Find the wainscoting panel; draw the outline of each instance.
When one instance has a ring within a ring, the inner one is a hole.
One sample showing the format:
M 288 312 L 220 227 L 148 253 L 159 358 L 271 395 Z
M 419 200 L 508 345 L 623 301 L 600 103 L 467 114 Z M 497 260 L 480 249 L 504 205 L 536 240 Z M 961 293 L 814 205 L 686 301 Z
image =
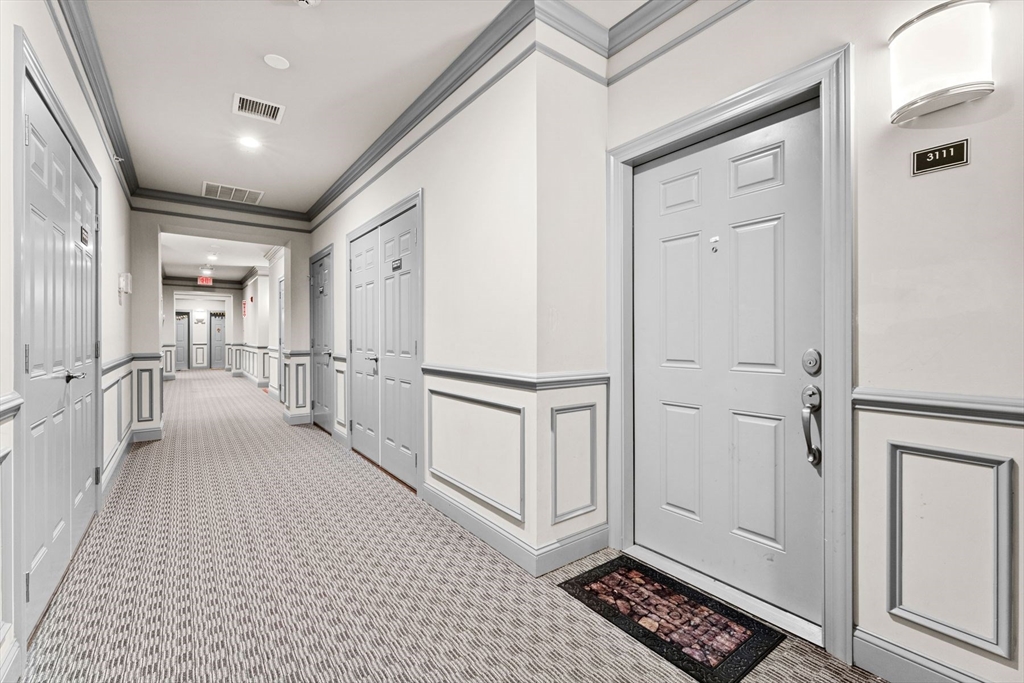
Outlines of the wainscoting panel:
M 121 437 L 119 426 L 120 413 L 119 408 L 119 396 L 120 378 L 114 378 L 112 382 L 104 378 L 104 386 L 102 391 L 103 409 L 103 461 L 105 466 L 115 454 Z
M 133 422 L 134 407 L 133 402 L 133 397 L 132 372 L 130 370 L 122 376 L 119 382 L 118 395 L 119 427 L 119 440 L 123 439 L 131 429 Z
M 597 466 L 597 403 L 583 404 L 555 407 L 551 409 L 552 457 L 552 524 L 556 524 L 592 511 L 596 508 Z
M 336 419 L 335 428 L 347 435 L 347 418 L 345 398 L 345 390 L 346 372 L 344 363 L 335 363 L 336 393 Z
M 169 374 L 174 372 L 174 346 L 172 346 L 163 348 L 163 368 L 164 372 Z
M 154 370 L 151 368 L 144 368 L 136 370 L 137 382 L 138 386 L 137 393 L 137 413 L 139 422 L 150 422 L 154 420 Z

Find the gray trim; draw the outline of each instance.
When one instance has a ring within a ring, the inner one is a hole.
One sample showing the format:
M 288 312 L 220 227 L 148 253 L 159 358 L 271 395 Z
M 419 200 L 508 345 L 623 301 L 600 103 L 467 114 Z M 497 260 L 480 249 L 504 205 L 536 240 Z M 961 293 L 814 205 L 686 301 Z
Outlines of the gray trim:
M 127 424 L 123 424 L 124 408 L 125 401 L 124 392 L 122 387 L 125 386 L 124 380 L 128 379 L 127 385 L 129 394 L 133 393 L 135 389 L 131 381 L 132 371 L 130 368 L 129 371 L 121 375 L 116 381 L 118 405 L 118 433 L 119 441 L 123 440 L 132 429 L 135 422 L 134 418 L 135 416 L 134 411 L 129 411 L 129 416 Z M 130 407 L 132 399 L 130 394 L 126 401 Z
M 281 385 L 283 400 L 282 402 L 285 406 L 286 411 L 291 409 L 290 383 L 291 364 L 285 363 L 283 366 L 283 373 Z
M 193 219 L 200 220 L 252 227 L 271 230 L 303 233 L 308 234 L 311 230 L 297 228 L 280 226 L 223 218 L 213 216 L 173 212 L 154 208 L 132 206 L 132 211 L 172 217 Z
M 133 360 L 138 361 L 162 361 L 163 357 L 161 353 L 157 352 L 151 352 L 147 353 L 133 353 Z
M 298 363 L 294 365 L 296 369 L 295 376 L 296 399 L 295 408 L 306 408 L 307 404 L 306 395 L 308 386 L 307 383 L 308 365 L 304 363 Z
M 0 397 L 0 421 L 5 420 L 14 416 L 18 413 L 24 402 L 23 396 L 13 391 Z
M 855 409 L 972 421 L 1024 426 L 1024 399 L 965 395 L 904 390 L 879 389 L 867 387 L 856 387 L 852 393 L 853 405 Z
M 608 82 L 605 77 L 591 70 L 559 52 L 541 43 L 536 43 L 536 51 L 571 69 L 603 86 L 607 86 Z
M 133 361 L 133 354 L 129 353 L 108 363 L 103 365 L 101 374 L 106 374 L 106 373 L 121 367 Z
M 597 403 L 591 403 L 551 407 L 551 474 L 552 482 L 551 511 L 552 525 L 583 515 L 596 510 L 597 492 Z M 575 509 L 558 514 L 558 482 L 557 473 L 558 469 L 557 432 L 557 419 L 559 415 L 575 412 L 580 412 L 585 410 L 590 413 L 590 470 L 589 474 L 590 482 L 590 498 L 588 503 Z
M 164 381 L 172 381 L 176 380 L 176 376 L 175 373 L 165 373 L 164 376 Z
M 100 511 L 112 490 L 112 486 L 116 481 L 121 471 L 127 455 L 131 450 L 134 440 L 134 436 L 130 431 L 127 436 L 123 436 L 119 442 L 115 447 L 115 455 L 110 459 L 109 464 L 103 466 L 101 478 L 100 491 L 100 499 L 98 507 Z
M 525 407 L 509 405 L 439 390 L 427 389 L 427 418 L 426 467 L 429 473 L 467 494 L 497 511 L 522 523 L 525 523 L 526 454 Z M 433 396 L 439 396 L 462 402 L 518 415 L 520 423 L 519 492 L 519 510 L 508 507 L 450 475 L 435 468 L 433 464 Z
M 333 355 L 333 361 L 338 362 L 343 362 L 347 363 L 347 361 L 346 356 Z
M 605 58 L 609 57 L 609 30 L 586 14 L 563 0 L 534 0 L 534 7 L 535 18 L 560 32 Z
M 341 431 L 336 427 L 332 431 L 333 439 L 345 447 L 350 449 L 350 441 L 347 432 Z
M 751 1 L 752 0 L 736 0 L 734 2 L 710 17 L 629 66 L 624 68 L 608 78 L 608 86 L 612 85 L 635 72 L 702 32 L 709 27 L 725 18 Z
M 135 443 L 162 440 L 163 436 L 163 427 L 154 427 L 152 428 L 133 430 L 132 433 L 133 442 Z
M 211 287 L 198 285 L 196 281 L 191 279 L 174 277 L 168 277 L 164 276 L 162 280 L 162 285 L 176 288 L 185 287 L 195 288 L 196 292 L 208 291 L 212 289 L 224 289 L 241 290 L 244 288 L 242 283 L 237 281 L 221 281 L 215 280 L 215 284 Z
M 306 413 L 293 415 L 285 412 L 282 417 L 286 423 L 291 426 L 303 425 L 308 424 L 312 424 L 312 413 Z
M 312 219 L 321 213 L 348 188 L 352 185 L 430 113 L 525 28 L 535 17 L 533 2 L 511 1 L 487 27 L 424 92 L 420 95 L 328 189 L 307 211 L 307 216 Z
M 855 665 L 892 683 L 988 683 L 984 680 L 970 675 L 888 641 L 860 628 L 856 628 L 853 635 L 853 659 Z
M 310 357 L 311 353 L 309 350 L 284 350 L 284 358 L 293 358 Z
M 422 364 L 422 371 L 425 376 L 432 376 L 482 384 L 487 384 L 531 391 L 537 391 L 608 384 L 610 375 L 606 372 L 554 373 L 534 374 L 503 372 L 435 365 Z
M 137 422 L 149 422 L 154 420 L 154 377 L 152 368 L 139 369 L 136 373 L 137 393 L 137 413 L 138 417 Z M 148 407 L 148 412 L 143 413 L 143 376 L 148 374 L 149 380 Z
M 245 348 L 252 349 L 261 350 L 265 350 L 269 348 L 268 346 L 262 346 L 246 344 L 242 344 L 241 346 Z
M 380 170 L 331 210 L 312 225 L 311 232 L 315 231 L 335 214 L 385 174 L 437 131 L 444 126 L 537 50 L 535 42 L 521 52 L 498 72 L 458 105 L 412 144 L 400 153 Z M 344 189 L 355 183 L 355 177 Z
M 609 151 L 607 274 L 608 348 L 611 377 L 609 393 L 609 516 L 611 543 L 619 549 L 633 546 L 633 516 L 632 289 L 632 189 L 633 167 L 809 99 L 820 97 L 822 132 L 822 191 L 824 286 L 825 369 L 828 377 L 823 403 L 837 408 L 823 412 L 826 457 L 822 469 L 824 493 L 824 614 L 823 637 L 827 652 L 848 663 L 852 656 L 853 598 L 853 477 L 851 400 L 853 325 L 853 248 L 851 47 L 847 45 Z
M 176 192 L 139 187 L 131 194 L 134 198 L 149 199 L 207 208 L 259 215 L 270 217 L 304 222 L 308 222 L 307 213 L 298 211 L 233 202 L 196 195 L 190 195 Z
M 102 119 L 115 153 L 122 160 L 119 164 L 129 190 L 133 193 L 138 190 L 139 184 L 128 144 L 117 109 L 114 96 L 105 69 L 86 3 L 69 0 L 58 0 L 59 6 L 64 16 L 101 114 Z
M 697 0 L 648 0 L 648 1 L 609 29 L 608 52 L 609 57 L 613 56 L 695 2 Z
M 510 559 L 533 576 L 539 576 L 608 547 L 608 527 L 604 524 L 585 530 L 539 548 L 534 548 L 437 489 L 423 484 L 416 493 L 420 498 Z
M 244 372 L 240 370 L 232 370 L 231 373 L 231 377 L 236 378 L 240 378 L 244 377 Z
M 1012 458 L 889 441 L 888 446 L 888 505 L 887 514 L 888 538 L 887 607 L 890 614 L 986 651 L 1008 658 L 1012 655 L 1011 626 L 1013 615 L 1012 565 L 1013 549 Z M 903 532 L 902 463 L 904 454 L 927 457 L 979 466 L 987 466 L 993 470 L 993 491 L 995 502 L 993 511 L 994 539 L 994 621 L 993 626 L 994 638 L 987 638 L 921 613 L 903 604 L 902 592 L 903 580 L 902 553 Z

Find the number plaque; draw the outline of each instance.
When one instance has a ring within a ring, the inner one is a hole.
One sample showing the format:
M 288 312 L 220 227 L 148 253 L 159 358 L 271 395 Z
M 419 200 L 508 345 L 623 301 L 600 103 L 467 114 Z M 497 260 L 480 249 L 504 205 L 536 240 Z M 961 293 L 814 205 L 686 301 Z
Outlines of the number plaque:
M 959 141 L 928 149 L 914 152 L 912 156 L 912 176 L 919 175 L 958 166 L 967 165 L 969 161 L 968 138 Z

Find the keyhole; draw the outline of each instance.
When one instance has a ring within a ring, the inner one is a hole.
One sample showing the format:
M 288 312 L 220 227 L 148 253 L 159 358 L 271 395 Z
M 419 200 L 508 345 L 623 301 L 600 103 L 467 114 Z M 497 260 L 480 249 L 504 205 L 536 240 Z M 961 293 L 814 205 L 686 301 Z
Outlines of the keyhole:
M 719 252 L 718 251 L 718 247 L 717 246 L 713 246 L 712 248 L 712 252 L 715 253 Z

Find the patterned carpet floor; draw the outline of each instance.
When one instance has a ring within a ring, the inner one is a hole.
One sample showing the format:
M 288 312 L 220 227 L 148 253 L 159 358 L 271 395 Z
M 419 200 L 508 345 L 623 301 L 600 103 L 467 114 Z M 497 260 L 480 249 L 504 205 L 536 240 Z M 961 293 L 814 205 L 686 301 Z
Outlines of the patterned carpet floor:
M 112 494 L 84 540 L 30 647 L 25 683 L 80 681 L 401 681 L 424 683 L 448 681 L 669 682 L 693 680 L 558 588 L 557 583 L 616 556 L 609 549 L 536 579 L 313 426 L 289 427 L 282 420 L 280 406 L 249 382 L 220 371 L 189 371 L 166 385 L 165 439 L 132 447 Z M 879 680 L 829 657 L 820 649 L 791 636 L 743 680 L 747 683 L 806 681 L 854 683 Z

